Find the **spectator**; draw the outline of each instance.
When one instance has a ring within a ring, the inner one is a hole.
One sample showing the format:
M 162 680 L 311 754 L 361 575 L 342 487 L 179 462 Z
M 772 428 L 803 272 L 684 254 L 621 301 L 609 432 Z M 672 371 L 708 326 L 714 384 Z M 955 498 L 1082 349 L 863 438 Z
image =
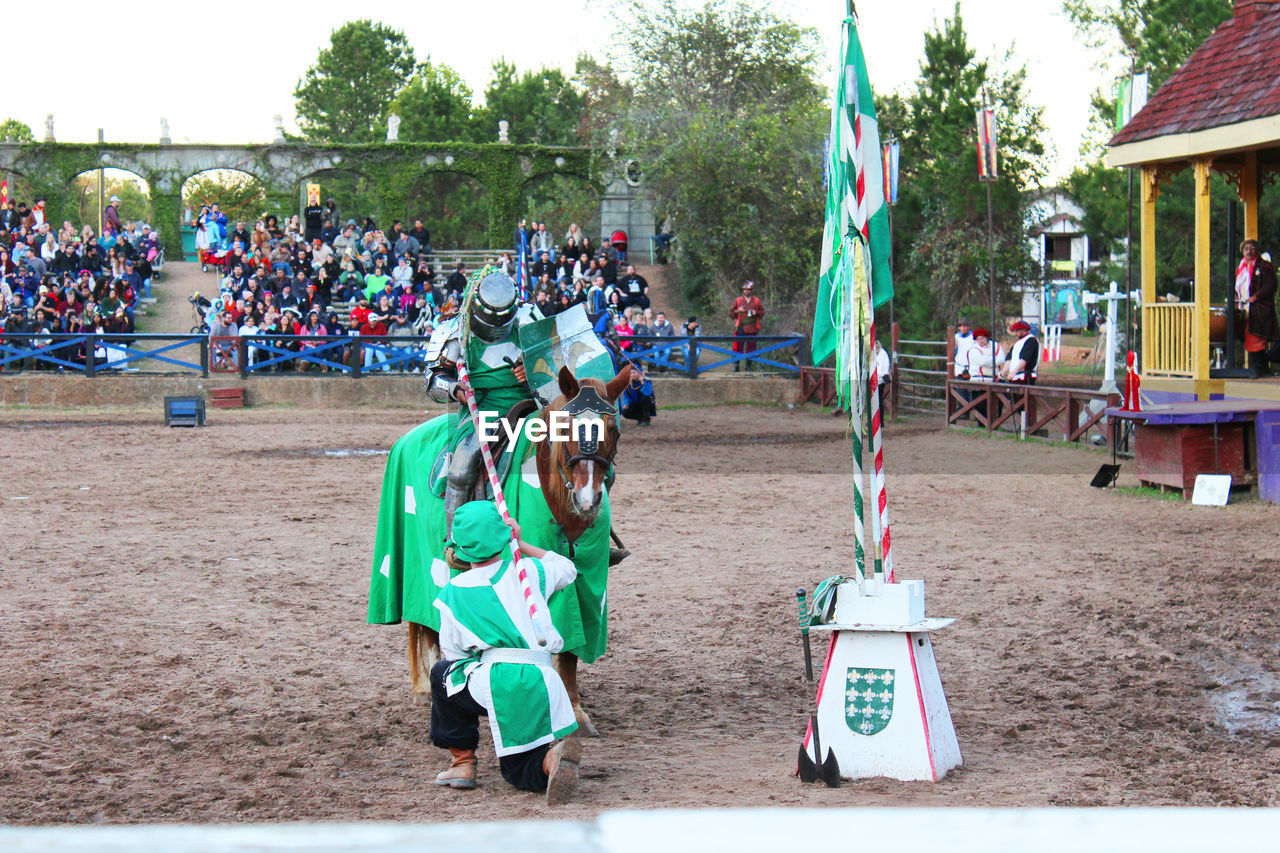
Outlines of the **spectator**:
M 420 242 L 407 232 L 402 232 L 397 237 L 393 245 L 393 253 L 396 259 L 402 261 L 406 262 L 417 257 L 421 250 Z
M 651 306 L 648 294 L 649 285 L 646 279 L 637 273 L 633 265 L 627 265 L 626 274 L 621 281 L 620 285 L 623 292 L 622 298 L 624 306 L 635 306 L 642 309 Z
M 321 338 L 328 335 L 328 330 L 321 319 L 321 309 L 312 307 L 307 313 L 307 317 L 298 333 L 304 338 L 299 343 L 301 352 L 305 354 L 325 343 Z M 299 372 L 308 370 L 313 363 L 304 359 L 297 359 L 297 368 Z M 328 368 L 324 365 L 319 365 L 321 372 L 327 372 Z
M 363 368 L 367 371 L 372 368 L 375 360 L 383 365 L 383 373 L 388 371 L 386 365 L 387 357 L 382 348 L 386 346 L 386 342 L 381 340 L 365 343 L 363 339 L 370 338 L 380 338 L 387 334 L 387 327 L 383 315 L 370 313 L 359 328 L 359 333 L 362 339 L 363 358 Z
M 979 382 L 991 382 L 1001 365 L 1005 363 L 1006 357 L 1003 348 L 998 342 L 992 341 L 987 330 L 979 328 L 973 330 L 974 341 L 966 351 L 966 365 L 970 381 Z
M 633 347 L 633 343 L 630 338 L 635 332 L 631 322 L 634 309 L 628 307 L 623 310 L 620 318 L 616 323 L 615 329 L 619 338 L 619 343 L 620 349 L 624 352 L 629 352 Z
M 422 219 L 415 219 L 413 228 L 407 233 L 411 238 L 416 241 L 419 247 L 419 252 L 422 256 L 431 254 L 430 236 L 429 231 L 424 227 Z
M 765 311 L 762 301 L 758 297 L 752 296 L 753 282 L 747 280 L 742 286 L 742 295 L 735 299 L 731 311 L 731 317 L 735 323 L 735 337 L 753 338 L 759 334 Z M 753 353 L 756 349 L 756 342 L 752 340 L 734 341 L 733 349 L 734 353 Z M 747 371 L 752 369 L 751 361 L 744 359 L 741 364 L 735 362 L 734 371 L 738 372 L 743 365 Z
M 211 366 L 217 370 L 233 370 L 238 368 L 238 344 L 222 339 L 239 336 L 239 330 L 231 311 L 228 307 L 216 315 L 209 332 L 210 346 L 209 353 Z
M 320 237 L 325 215 L 325 208 L 319 204 L 318 198 L 316 202 L 309 202 L 308 206 L 304 209 L 305 229 L 303 236 L 308 243 L 315 239 Z
M 457 295 L 460 298 L 466 287 L 467 283 L 467 278 L 464 263 L 459 262 L 454 273 L 448 277 L 445 284 L 445 288 L 449 293 Z M 521 222 L 523 226 L 523 219 Z
M 400 255 L 396 265 L 391 274 L 391 279 L 397 287 L 411 289 L 413 285 L 414 271 L 409 262 L 409 257 L 406 255 Z
M 546 253 L 550 260 L 554 261 L 555 255 L 555 248 L 553 239 L 550 233 L 547 231 L 545 222 L 540 222 L 536 224 L 536 229 L 531 239 L 530 246 L 532 253 L 539 255 Z
M 954 336 L 954 378 L 967 378 L 967 351 L 974 341 L 969 319 L 965 317 L 959 317 L 957 321 L 957 330 Z
M 389 337 L 403 339 L 411 338 L 415 335 L 414 327 L 409 323 L 406 309 L 397 309 L 393 319 L 386 333 Z M 411 342 L 404 340 L 391 342 L 391 346 L 404 355 L 412 346 Z M 399 363 L 398 369 L 403 372 L 409 366 L 409 358 L 403 358 Z

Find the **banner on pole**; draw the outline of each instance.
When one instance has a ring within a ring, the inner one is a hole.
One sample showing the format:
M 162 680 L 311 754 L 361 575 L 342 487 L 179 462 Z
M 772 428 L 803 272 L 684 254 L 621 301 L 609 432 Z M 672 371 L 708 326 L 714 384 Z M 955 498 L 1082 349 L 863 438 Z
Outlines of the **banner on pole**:
M 8 188 L 8 180 L 0 180 L 0 206 L 7 206 L 9 193 Z
M 882 157 L 884 169 L 885 191 L 885 197 L 888 205 L 896 205 L 898 198 L 898 186 L 900 145 L 897 140 L 891 140 L 885 144 Z
M 997 157 L 997 133 L 995 112 L 993 108 L 987 107 L 976 110 L 978 168 L 980 181 L 993 181 L 998 178 Z
M 1120 81 L 1117 88 L 1115 129 L 1118 133 L 1146 104 L 1148 96 L 1148 76 L 1146 72 L 1141 72 L 1125 78 Z
M 315 206 L 320 204 L 320 199 L 321 189 L 319 183 L 309 183 L 306 185 L 307 199 L 308 206 Z

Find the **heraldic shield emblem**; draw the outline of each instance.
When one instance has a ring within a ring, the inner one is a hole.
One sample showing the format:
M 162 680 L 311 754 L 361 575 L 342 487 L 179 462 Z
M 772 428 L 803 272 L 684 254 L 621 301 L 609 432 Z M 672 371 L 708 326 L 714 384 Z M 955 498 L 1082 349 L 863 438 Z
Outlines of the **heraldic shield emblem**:
M 848 727 L 855 733 L 869 736 L 878 733 L 886 727 L 893 714 L 895 671 L 891 669 L 862 668 L 850 667 L 847 672 L 847 682 L 845 698 L 845 716 Z

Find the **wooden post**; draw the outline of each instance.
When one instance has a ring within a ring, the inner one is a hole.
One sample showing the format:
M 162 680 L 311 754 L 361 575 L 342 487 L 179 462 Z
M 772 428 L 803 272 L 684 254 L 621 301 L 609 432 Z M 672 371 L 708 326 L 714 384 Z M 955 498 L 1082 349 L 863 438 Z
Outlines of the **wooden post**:
M 956 374 L 956 366 L 954 362 L 955 356 L 955 326 L 949 324 L 946 328 L 945 346 L 947 370 L 947 375 L 948 379 L 954 379 Z
M 1259 205 L 1259 195 L 1257 151 L 1250 151 L 1245 153 L 1240 183 L 1240 197 L 1244 207 L 1244 239 L 1258 240 Z
M 1140 220 L 1141 284 L 1141 304 L 1145 308 L 1156 303 L 1155 223 L 1155 206 L 1159 193 L 1156 167 L 1148 165 L 1141 168 L 1141 213 Z M 1157 330 L 1142 323 L 1141 368 L 1146 370 L 1152 362 L 1156 348 Z
M 1192 338 L 1192 371 L 1198 399 L 1209 399 L 1208 385 L 1210 360 L 1209 343 L 1210 299 L 1210 226 L 1211 202 L 1209 176 L 1211 160 L 1207 158 L 1199 158 L 1194 163 L 1195 186 L 1194 199 L 1194 308 Z

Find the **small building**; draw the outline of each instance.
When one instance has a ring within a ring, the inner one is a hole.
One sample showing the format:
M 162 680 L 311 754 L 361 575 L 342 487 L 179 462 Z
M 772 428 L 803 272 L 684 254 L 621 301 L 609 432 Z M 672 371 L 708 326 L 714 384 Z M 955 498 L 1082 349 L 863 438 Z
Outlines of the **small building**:
M 1032 225 L 1028 237 L 1032 257 L 1043 272 L 1041 283 L 1023 288 L 1023 319 L 1047 325 L 1057 325 L 1069 330 L 1084 329 L 1088 323 L 1088 312 L 1084 305 L 1084 285 L 1087 272 L 1101 262 L 1100 241 L 1091 241 L 1083 226 L 1084 210 L 1066 192 L 1058 188 L 1051 188 L 1033 197 L 1027 207 L 1027 215 Z
M 1205 399 L 1216 396 L 1280 399 L 1280 383 L 1224 379 L 1211 377 L 1210 232 L 1210 172 L 1219 172 L 1236 188 L 1244 210 L 1242 238 L 1257 238 L 1260 186 L 1280 172 L 1280 74 L 1277 70 L 1276 47 L 1280 42 L 1280 0 L 1236 0 L 1233 13 L 1153 95 L 1143 109 L 1110 141 L 1107 165 L 1139 169 L 1141 193 L 1141 373 L 1144 390 Z M 1195 176 L 1194 283 L 1191 301 L 1157 302 L 1155 251 L 1156 201 L 1165 180 L 1188 167 Z

